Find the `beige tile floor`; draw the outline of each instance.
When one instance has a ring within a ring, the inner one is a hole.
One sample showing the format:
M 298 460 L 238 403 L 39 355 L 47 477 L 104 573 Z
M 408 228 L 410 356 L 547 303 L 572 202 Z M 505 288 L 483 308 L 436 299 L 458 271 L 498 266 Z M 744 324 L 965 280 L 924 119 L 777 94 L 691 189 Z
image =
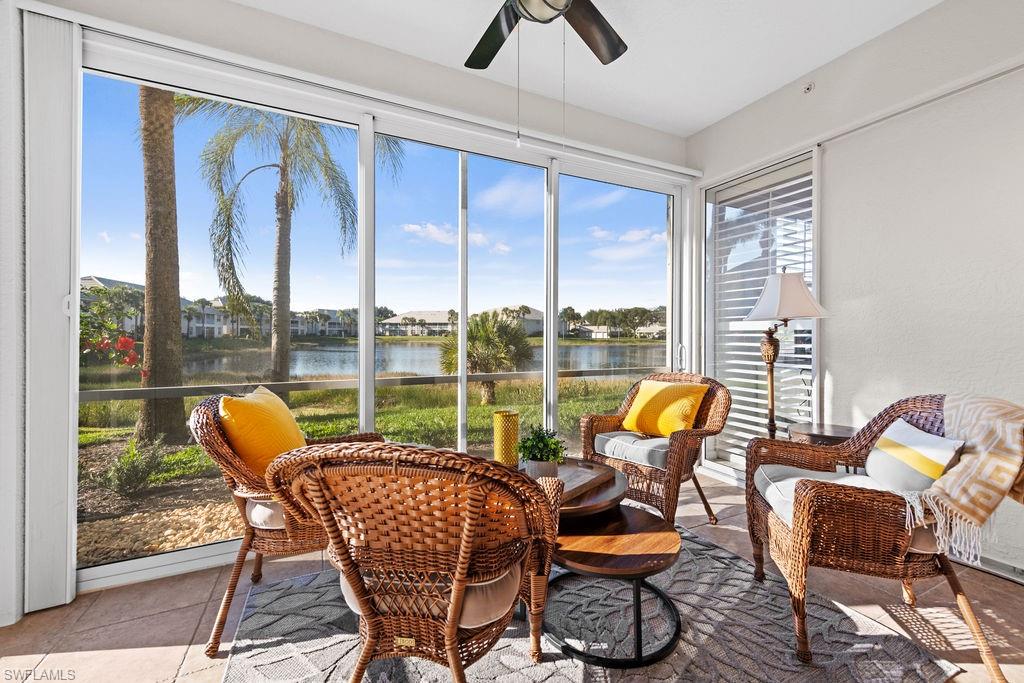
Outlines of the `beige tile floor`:
M 16 672 L 35 669 L 36 681 L 51 672 L 73 672 L 75 682 L 220 681 L 230 643 L 250 582 L 244 572 L 225 632 L 220 655 L 211 661 L 203 653 L 230 570 L 227 566 L 79 596 L 72 604 L 30 614 L 15 625 L 0 630 L 0 680 L 15 680 Z M 911 637 L 931 651 L 967 669 L 957 683 L 988 680 L 967 629 L 960 618 L 947 585 L 939 579 L 918 584 L 919 607 L 914 611 L 902 605 L 898 583 L 824 570 L 812 570 L 809 582 L 810 589 L 847 605 Z M 1009 680 L 1024 682 L 1024 587 L 969 568 L 960 568 L 959 574 Z M 750 557 L 742 490 L 705 477 L 701 481 L 720 518 L 718 526 L 710 526 L 690 486 L 685 484 L 677 519 L 695 532 L 743 556 Z M 267 582 L 319 570 L 323 566 L 319 553 L 266 561 L 263 581 Z

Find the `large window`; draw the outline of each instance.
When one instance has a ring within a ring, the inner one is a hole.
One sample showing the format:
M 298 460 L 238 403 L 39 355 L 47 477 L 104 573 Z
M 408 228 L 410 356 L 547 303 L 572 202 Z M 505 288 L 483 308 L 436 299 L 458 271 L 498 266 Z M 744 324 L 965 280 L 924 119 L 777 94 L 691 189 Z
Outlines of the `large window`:
M 86 567 L 219 541 L 240 534 L 239 516 L 217 468 L 197 445 L 190 444 L 185 422 L 189 410 L 207 395 L 269 382 L 286 396 L 302 427 L 310 436 L 354 431 L 357 426 L 357 280 L 354 253 L 356 238 L 356 130 L 252 107 L 189 96 L 86 73 L 83 82 L 79 424 L 78 567 Z
M 710 446 L 709 457 L 742 466 L 747 442 L 752 438 L 766 436 L 767 402 L 765 367 L 758 348 L 766 323 L 744 321 L 760 294 L 767 276 L 784 270 L 803 273 L 808 285 L 813 288 L 816 276 L 814 271 L 811 158 L 801 157 L 708 191 L 706 210 L 707 239 L 706 244 L 706 353 L 708 374 L 725 383 L 732 393 L 733 402 L 727 426 Z M 776 418 L 780 427 L 813 419 L 814 326 L 812 321 L 793 321 L 780 331 L 781 352 L 775 366 Z
M 492 412 L 518 410 L 523 428 L 557 418 L 559 432 L 578 453 L 580 414 L 614 410 L 637 377 L 669 366 L 671 195 L 565 175 L 551 183 L 545 156 L 508 150 L 518 161 L 420 142 L 347 125 L 237 102 L 199 97 L 87 71 L 83 77 L 79 311 L 77 567 L 87 568 L 215 543 L 241 534 L 238 512 L 216 466 L 186 431 L 186 417 L 198 402 L 218 393 L 242 393 L 262 384 L 284 397 L 308 437 L 356 432 L 371 414 L 376 429 L 392 440 L 455 448 L 486 457 L 492 454 Z M 372 249 L 359 250 L 360 199 L 358 148 L 374 140 Z M 359 393 L 361 360 L 373 345 L 372 392 Z M 360 307 L 373 286 L 373 329 L 360 329 Z M 374 273 L 373 280 L 359 280 L 360 262 Z M 89 570 L 89 580 L 119 570 Z M 210 548 L 188 558 L 220 553 Z M 558 219 L 558 244 L 550 242 Z
M 580 448 L 579 420 L 582 414 L 611 412 L 617 408 L 631 385 L 645 374 L 669 366 L 667 352 L 669 287 L 668 250 L 672 197 L 661 194 L 565 175 L 560 177 L 558 299 L 559 303 L 558 396 L 559 431 L 575 452 Z

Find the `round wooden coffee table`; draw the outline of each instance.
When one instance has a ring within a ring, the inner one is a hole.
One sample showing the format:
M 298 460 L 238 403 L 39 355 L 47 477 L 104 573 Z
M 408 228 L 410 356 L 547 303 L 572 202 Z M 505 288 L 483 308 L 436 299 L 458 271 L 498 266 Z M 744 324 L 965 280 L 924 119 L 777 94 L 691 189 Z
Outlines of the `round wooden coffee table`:
M 648 582 L 646 578 L 666 570 L 676 562 L 681 548 L 681 537 L 673 526 L 660 517 L 639 508 L 620 506 L 615 509 L 588 518 L 563 520 L 553 558 L 554 563 L 570 572 L 551 579 L 552 586 L 572 574 L 629 581 L 632 585 L 634 630 L 634 656 L 626 658 L 605 657 L 580 650 L 570 645 L 544 623 L 545 634 L 564 654 L 580 661 L 608 668 L 629 668 L 649 665 L 663 659 L 673 651 L 681 637 L 681 621 L 677 607 L 664 591 Z M 657 596 L 673 622 L 673 632 L 670 639 L 653 652 L 644 654 L 641 603 L 641 589 L 646 589 Z
M 563 464 L 559 466 L 560 473 L 564 468 L 581 467 L 589 469 L 598 469 L 613 470 L 614 476 L 609 480 L 561 505 L 559 512 L 562 520 L 579 517 L 588 516 L 614 508 L 625 498 L 628 485 L 627 477 L 621 472 L 603 464 L 585 461 L 578 458 L 567 458 Z

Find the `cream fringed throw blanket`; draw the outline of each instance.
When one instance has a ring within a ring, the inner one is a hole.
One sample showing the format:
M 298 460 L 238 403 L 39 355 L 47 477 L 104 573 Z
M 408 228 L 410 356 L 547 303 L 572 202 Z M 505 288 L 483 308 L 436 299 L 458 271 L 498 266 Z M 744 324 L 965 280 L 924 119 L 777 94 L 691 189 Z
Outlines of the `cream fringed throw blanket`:
M 1024 408 L 1003 400 L 964 395 L 947 395 L 943 407 L 945 436 L 967 442 L 958 462 L 923 492 L 901 492 L 908 500 L 908 529 L 924 523 L 927 510 L 935 520 L 934 532 L 939 550 L 975 564 L 979 563 L 982 542 L 990 533 L 989 519 L 1006 495 L 1024 505 Z

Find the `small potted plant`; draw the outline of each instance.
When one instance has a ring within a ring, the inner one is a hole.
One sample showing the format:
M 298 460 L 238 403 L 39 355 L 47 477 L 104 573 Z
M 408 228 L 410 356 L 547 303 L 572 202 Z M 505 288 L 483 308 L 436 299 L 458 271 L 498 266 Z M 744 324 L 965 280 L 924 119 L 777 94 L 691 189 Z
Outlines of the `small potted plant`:
M 533 478 L 548 477 L 557 477 L 559 464 L 564 462 L 566 449 L 563 441 L 558 438 L 555 431 L 545 429 L 539 425 L 530 427 L 526 435 L 519 440 L 517 448 L 521 461 L 525 463 L 527 474 Z

